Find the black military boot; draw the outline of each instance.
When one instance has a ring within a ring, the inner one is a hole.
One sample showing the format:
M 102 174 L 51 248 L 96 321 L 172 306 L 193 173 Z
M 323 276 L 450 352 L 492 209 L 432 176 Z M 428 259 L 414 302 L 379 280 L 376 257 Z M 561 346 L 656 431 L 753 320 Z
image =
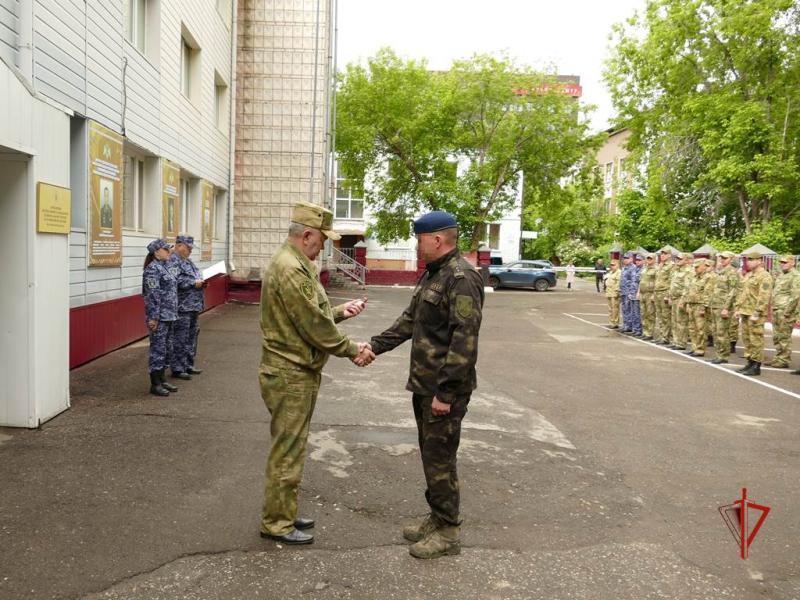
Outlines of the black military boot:
M 162 386 L 160 376 L 160 372 L 157 371 L 150 373 L 150 383 L 151 381 L 150 393 L 157 396 L 163 396 L 161 397 L 169 396 L 169 391 Z
M 748 358 L 747 361 L 746 365 L 736 370 L 737 372 L 742 373 L 750 368 L 754 361 Z
M 736 350 L 736 346 L 737 342 L 736 341 L 732 341 L 731 343 L 730 341 L 730 353 L 735 355 Z
M 186 372 L 184 372 L 172 370 L 172 377 L 175 378 L 183 380 L 190 380 L 193 378 Z
M 187 368 L 186 372 L 191 375 L 198 375 L 202 373 L 203 371 L 202 369 L 198 369 L 196 368 L 192 365 Z
M 761 372 L 760 368 L 762 363 L 753 360 L 748 370 L 742 371 L 742 374 L 748 376 L 760 376 Z
M 179 391 L 177 387 L 167 382 L 166 379 L 165 369 L 158 371 L 161 384 L 163 388 L 170 392 L 175 392 Z
M 708 336 L 706 346 L 709 347 L 713 347 L 714 345 L 713 336 Z

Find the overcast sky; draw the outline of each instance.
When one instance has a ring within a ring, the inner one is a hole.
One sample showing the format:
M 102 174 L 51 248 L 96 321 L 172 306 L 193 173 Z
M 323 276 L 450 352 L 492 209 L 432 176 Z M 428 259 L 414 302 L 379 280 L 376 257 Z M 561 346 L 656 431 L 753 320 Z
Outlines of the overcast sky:
M 348 62 L 363 61 L 385 45 L 407 58 L 427 58 L 432 69 L 448 69 L 453 59 L 469 57 L 475 53 L 498 53 L 505 50 L 520 62 L 540 69 L 554 64 L 559 74 L 580 75 L 584 101 L 597 106 L 592 122 L 595 129 L 605 128 L 612 114 L 610 99 L 601 79 L 603 62 L 607 55 L 608 37 L 612 24 L 622 21 L 644 6 L 643 0 L 338 0 L 338 62 L 340 70 Z

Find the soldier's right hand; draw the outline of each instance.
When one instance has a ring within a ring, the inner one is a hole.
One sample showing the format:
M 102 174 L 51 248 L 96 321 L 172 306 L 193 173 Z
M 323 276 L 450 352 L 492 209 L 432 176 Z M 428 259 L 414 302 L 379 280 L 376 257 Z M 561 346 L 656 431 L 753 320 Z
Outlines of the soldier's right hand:
M 147 324 L 149 329 L 154 332 L 158 327 L 159 321 L 157 320 L 149 320 Z

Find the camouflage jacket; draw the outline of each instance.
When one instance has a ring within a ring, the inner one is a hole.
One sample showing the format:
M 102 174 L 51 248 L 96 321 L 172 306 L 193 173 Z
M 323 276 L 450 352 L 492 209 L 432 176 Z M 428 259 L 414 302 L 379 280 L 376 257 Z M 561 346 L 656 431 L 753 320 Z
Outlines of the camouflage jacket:
M 638 289 L 639 293 L 644 294 L 652 293 L 655 291 L 656 271 L 655 267 L 646 267 L 641 270 L 639 286 Z
M 798 305 L 800 298 L 800 271 L 794 268 L 787 273 L 782 272 L 775 277 L 773 293 L 773 308 L 784 311 L 788 316 L 797 311 Z
M 630 298 L 634 298 L 638 290 L 641 269 L 633 264 L 631 264 L 624 267 L 622 271 L 620 290 L 622 296 L 626 296 Z
M 143 271 L 143 286 L 142 290 L 145 308 L 146 320 L 173 321 L 177 320 L 177 286 L 176 269 L 169 266 L 168 262 L 155 259 Z
M 609 271 L 605 280 L 606 284 L 605 297 L 619 297 L 620 295 L 621 272 L 618 268 L 616 271 Z
M 657 292 L 667 293 L 670 288 L 672 276 L 677 270 L 671 258 L 669 258 L 659 266 L 656 269 L 656 273 L 654 289 Z
M 681 302 L 683 294 L 684 294 L 693 274 L 690 266 L 685 265 L 674 269 L 670 284 L 669 295 L 673 302 Z
M 413 293 L 410 304 L 390 328 L 370 340 L 376 355 L 389 351 L 412 338 L 410 371 L 406 389 L 414 393 L 437 397 L 441 402 L 452 403 L 456 396 L 471 392 L 477 385 L 475 366 L 478 354 L 478 336 L 481 322 L 484 297 L 482 276 L 455 250 L 428 264 Z
M 688 304 L 695 304 L 704 306 L 708 306 L 711 292 L 711 286 L 713 279 L 710 273 L 703 273 L 699 275 L 693 274 L 690 276 L 686 291 L 683 297 L 683 303 Z
M 733 311 L 735 300 L 740 288 L 741 279 L 737 270 L 733 267 L 729 265 L 718 272 L 713 281 L 713 285 L 711 293 L 710 307 L 716 309 L 726 309 L 729 311 Z
M 344 319 L 344 304 L 331 309 L 326 292 L 319 281 L 317 269 L 312 262 L 289 242 L 285 242 L 275 255 L 262 275 L 261 306 L 262 354 L 261 369 L 267 371 L 271 368 L 297 367 L 317 372 L 321 371 L 330 354 L 342 357 L 356 357 L 359 347 L 338 329 L 334 323 Z
M 748 272 L 745 276 L 743 281 L 735 305 L 735 309 L 742 315 L 749 316 L 756 314 L 760 317 L 765 317 L 767 313 L 770 302 L 773 284 L 771 275 L 760 266 L 757 270 Z
M 202 275 L 194 263 L 188 258 L 184 259 L 175 252 L 170 256 L 169 263 L 170 267 L 177 267 L 178 310 L 181 312 L 198 312 L 203 310 L 204 306 L 204 292 L 203 288 L 195 288 L 195 280 L 202 279 Z

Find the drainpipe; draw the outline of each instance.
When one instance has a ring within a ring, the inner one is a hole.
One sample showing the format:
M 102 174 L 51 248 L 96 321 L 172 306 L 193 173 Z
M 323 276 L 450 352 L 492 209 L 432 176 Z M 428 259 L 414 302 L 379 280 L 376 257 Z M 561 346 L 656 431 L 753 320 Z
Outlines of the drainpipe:
M 229 263 L 233 264 L 234 232 L 234 221 L 235 169 L 236 127 L 236 101 L 237 79 L 237 51 L 238 43 L 237 30 L 238 0 L 231 0 L 231 72 L 229 90 L 230 101 L 229 106 L 229 179 L 228 188 L 229 192 L 227 216 L 227 258 Z

